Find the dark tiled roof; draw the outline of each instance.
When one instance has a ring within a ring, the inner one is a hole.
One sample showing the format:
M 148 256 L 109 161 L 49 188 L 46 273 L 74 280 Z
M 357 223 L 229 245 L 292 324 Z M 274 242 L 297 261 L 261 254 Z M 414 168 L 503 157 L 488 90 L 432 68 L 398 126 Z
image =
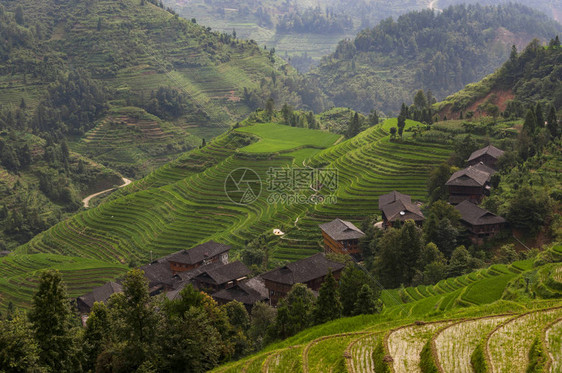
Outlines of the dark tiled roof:
M 106 302 L 112 294 L 122 292 L 123 290 L 121 285 L 117 283 L 113 282 L 108 282 L 102 286 L 94 289 L 93 291 L 78 298 L 83 302 L 89 307 L 92 308 L 95 302 Z
M 152 287 L 156 285 L 164 284 L 170 286 L 172 286 L 175 281 L 173 277 L 173 273 L 171 269 L 170 270 L 170 265 L 165 257 L 146 265 L 139 268 L 144 271 L 145 275 L 149 282 L 149 287 Z
M 461 220 L 462 220 L 474 226 L 482 225 L 497 224 L 502 224 L 506 222 L 504 218 L 496 215 L 468 201 L 464 201 L 454 207 L 460 212 Z
M 336 271 L 341 270 L 344 266 L 344 264 L 328 260 L 321 252 L 313 256 L 296 262 L 290 263 L 283 267 L 273 270 L 262 275 L 262 279 L 285 284 L 290 285 L 298 283 L 305 283 L 314 279 L 322 277 L 328 274 L 329 270 Z
M 339 219 L 336 219 L 331 222 L 319 225 L 322 230 L 336 241 L 356 239 L 362 238 L 365 234 L 360 230 L 356 226 L 350 222 Z
M 392 221 L 404 221 L 408 220 L 421 221 L 425 220 L 425 218 L 419 207 L 409 202 L 399 200 L 395 202 L 384 206 L 383 206 L 382 210 L 387 220 Z
M 490 144 L 490 145 L 481 149 L 474 151 L 471 155 L 468 160 L 469 162 L 482 156 L 486 154 L 490 155 L 491 156 L 496 159 L 500 158 L 504 153 L 505 152 L 501 150 Z
M 498 172 L 497 171 L 490 167 L 489 167 L 482 162 L 479 162 L 479 163 L 472 166 L 473 167 L 480 171 L 486 172 L 487 173 L 491 176 Z
M 448 186 L 484 186 L 489 180 L 491 175 L 487 172 L 483 171 L 476 166 L 470 166 L 454 173 L 450 178 L 446 184 Z
M 411 203 L 411 197 L 408 195 L 406 195 L 396 191 L 393 191 L 393 192 L 386 194 L 380 196 L 378 202 L 379 210 L 382 210 L 382 207 L 400 200 L 409 203 Z
M 243 281 L 230 288 L 221 290 L 213 294 L 212 297 L 217 300 L 222 300 L 228 302 L 235 300 L 247 305 L 252 305 L 259 301 L 263 301 L 269 298 L 267 289 L 261 277 L 254 277 L 254 278 Z
M 230 250 L 231 246 L 215 242 L 216 241 L 208 241 L 189 250 L 182 250 L 167 257 L 168 261 L 190 265 L 194 264 L 199 263 L 208 258 L 214 257 Z
M 194 278 L 198 281 L 220 285 L 241 278 L 248 276 L 251 272 L 248 267 L 241 262 L 237 261 L 231 263 L 213 268 L 207 269 L 203 266 L 204 271 Z
M 205 272 L 225 265 L 219 261 L 218 262 L 214 262 L 207 265 L 201 266 L 196 268 L 192 270 L 187 271 L 179 272 L 174 275 L 175 278 L 179 279 L 182 283 L 190 281 L 197 276 Z

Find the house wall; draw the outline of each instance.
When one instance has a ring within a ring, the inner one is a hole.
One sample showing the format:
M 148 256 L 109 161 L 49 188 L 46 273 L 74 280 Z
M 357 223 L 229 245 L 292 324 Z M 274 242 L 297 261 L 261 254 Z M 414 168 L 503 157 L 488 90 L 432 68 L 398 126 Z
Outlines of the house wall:
M 170 267 L 174 275 L 175 273 L 189 271 L 197 268 L 203 265 L 206 265 L 220 261 L 224 264 L 228 263 L 228 254 L 221 254 L 204 260 L 200 262 L 190 265 L 188 264 L 169 261 Z
M 277 306 L 278 302 L 288 294 L 292 287 L 291 285 L 283 284 L 275 282 L 265 279 L 265 287 L 268 289 L 269 293 L 270 302 L 272 306 Z M 321 276 L 305 283 L 307 287 L 314 291 L 318 291 L 323 283 L 326 276 Z M 342 269 L 337 270 L 332 273 L 337 282 L 341 275 Z
M 353 240 L 337 241 L 324 232 L 322 230 L 322 234 L 324 239 L 324 248 L 326 253 L 332 252 L 342 254 L 356 254 L 360 252 L 358 245 L 358 240 Z

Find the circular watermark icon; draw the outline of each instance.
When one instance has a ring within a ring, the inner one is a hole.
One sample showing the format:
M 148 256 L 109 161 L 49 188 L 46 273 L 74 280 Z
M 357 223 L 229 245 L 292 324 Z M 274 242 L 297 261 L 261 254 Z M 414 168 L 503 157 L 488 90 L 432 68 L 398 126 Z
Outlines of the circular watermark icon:
M 259 197 L 262 191 L 262 184 L 260 176 L 253 170 L 249 168 L 239 168 L 230 172 L 226 178 L 224 184 L 224 189 L 227 196 L 234 204 L 247 205 L 256 201 Z

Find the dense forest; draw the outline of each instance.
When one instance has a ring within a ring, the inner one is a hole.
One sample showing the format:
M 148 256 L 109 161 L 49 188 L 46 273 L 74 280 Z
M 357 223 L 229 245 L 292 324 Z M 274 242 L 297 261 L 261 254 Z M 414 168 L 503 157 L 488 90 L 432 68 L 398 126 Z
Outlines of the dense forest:
M 347 106 L 364 112 L 376 108 L 390 114 L 398 111 L 400 102 L 407 101 L 417 89 L 431 90 L 434 96 L 439 99 L 492 72 L 508 58 L 512 45 L 530 41 L 534 35 L 548 40 L 561 30 L 559 24 L 524 6 L 515 4 L 507 6 L 484 7 L 479 5 L 462 5 L 449 7 L 440 13 L 429 10 L 409 13 L 394 20 L 389 18 L 381 22 L 377 27 L 361 31 L 354 40 L 343 40 L 332 55 L 324 58 L 319 68 L 309 74 L 318 80 L 329 98 L 338 106 Z

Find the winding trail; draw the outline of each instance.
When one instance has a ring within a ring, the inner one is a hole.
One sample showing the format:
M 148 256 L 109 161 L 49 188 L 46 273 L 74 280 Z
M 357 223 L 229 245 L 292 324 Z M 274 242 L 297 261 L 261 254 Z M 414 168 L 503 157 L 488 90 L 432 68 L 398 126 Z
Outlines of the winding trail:
M 89 203 L 91 199 L 100 195 L 114 190 L 120 188 L 124 187 L 132 183 L 133 182 L 129 179 L 123 177 L 122 179 L 124 183 L 120 186 L 116 188 L 112 188 L 95 193 L 86 197 L 82 200 L 82 202 L 85 208 L 89 208 Z

